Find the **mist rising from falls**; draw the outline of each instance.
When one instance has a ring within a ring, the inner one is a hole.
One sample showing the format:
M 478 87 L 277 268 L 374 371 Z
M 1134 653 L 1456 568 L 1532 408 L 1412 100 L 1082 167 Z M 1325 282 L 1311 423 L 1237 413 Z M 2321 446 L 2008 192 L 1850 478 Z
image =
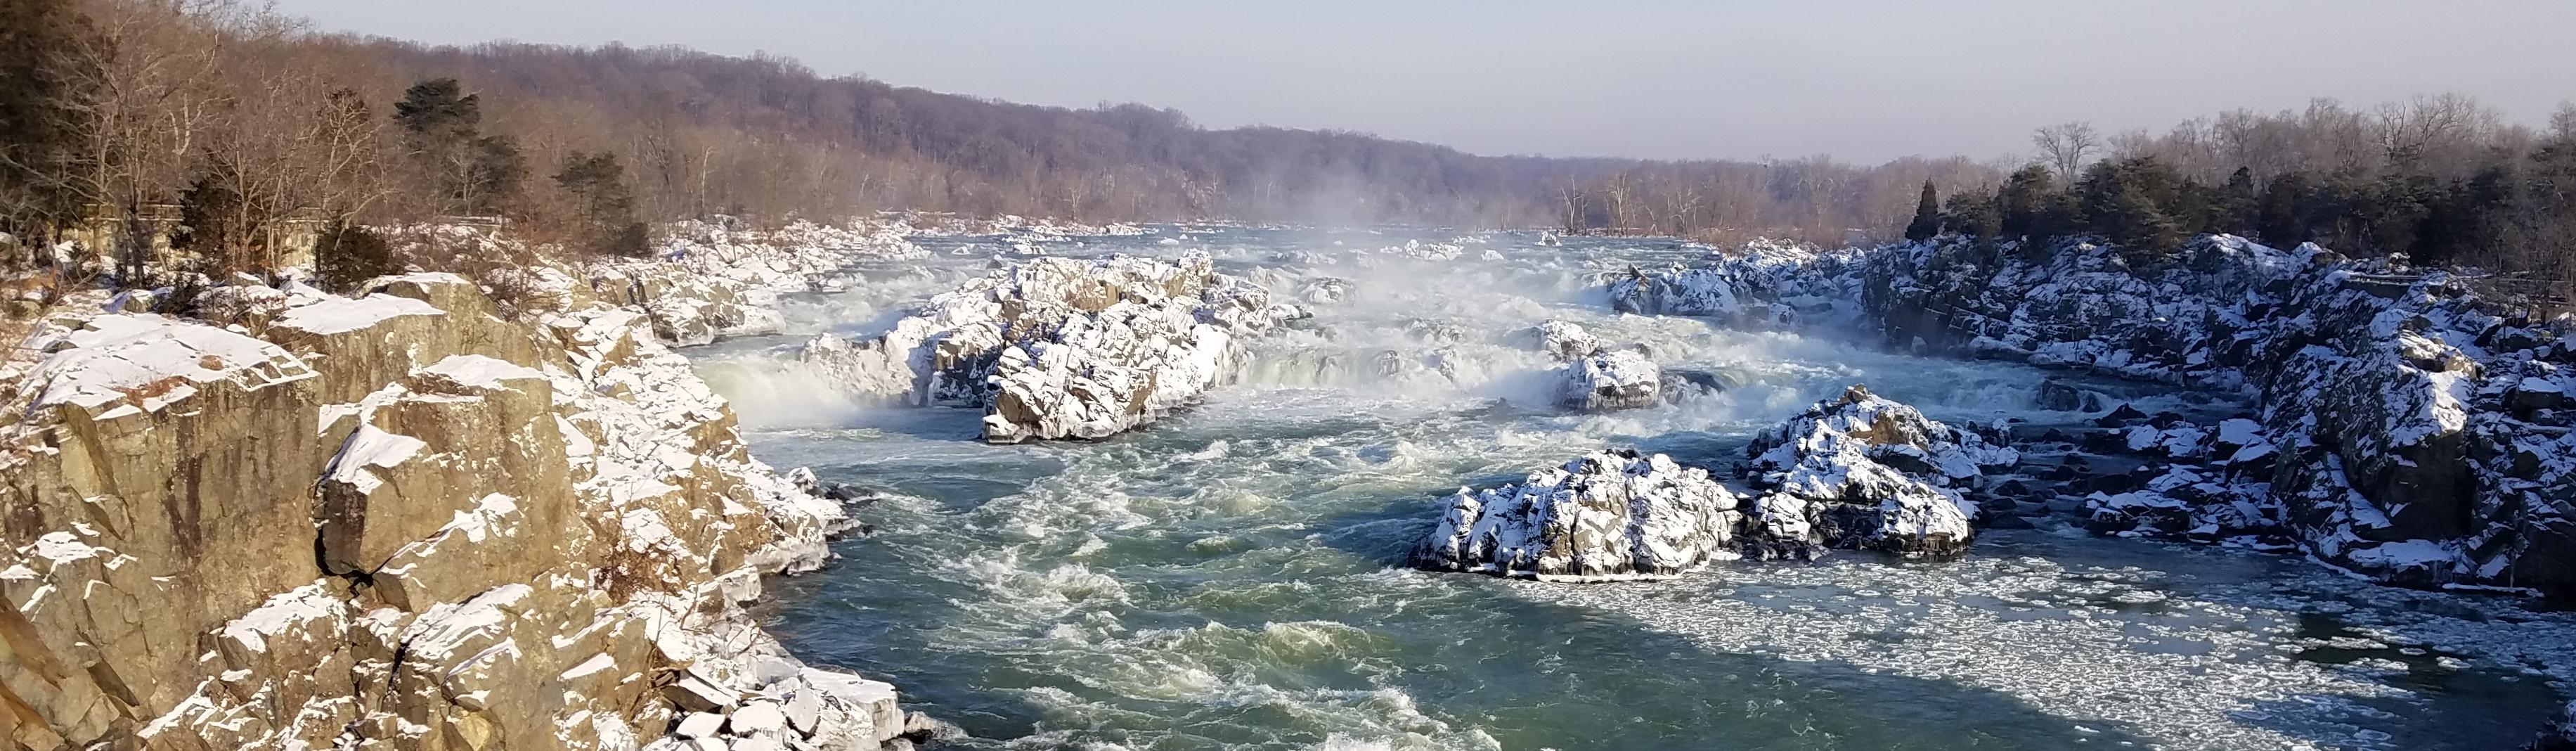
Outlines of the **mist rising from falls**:
M 982 735 L 965 748 L 1417 749 L 1700 748 L 1719 736 L 1753 746 L 2065 748 L 2131 742 L 2195 748 L 2406 747 L 2415 718 L 2548 703 L 2549 690 L 2455 671 L 2446 690 L 2300 658 L 2279 647 L 2301 638 L 2308 611 L 2331 612 L 2407 634 L 2466 633 L 2536 655 L 2576 651 L 2576 624 L 2537 620 L 2490 628 L 2389 605 L 2344 605 L 2359 585 L 2291 563 L 2218 551 L 2169 556 L 2149 545 L 2093 538 L 2063 521 L 2052 530 L 1990 533 L 1966 564 L 1897 563 L 1846 555 L 1818 567 L 1741 565 L 1658 586 L 1523 584 L 1394 568 L 1449 491 L 1506 481 L 1599 447 L 1637 447 L 1712 467 L 1736 462 L 1749 435 L 1857 382 L 1953 424 L 2017 418 L 2043 424 L 2081 419 L 2036 408 L 2036 385 L 2055 374 L 2018 364 L 1909 357 L 1836 335 L 1734 331 L 1699 319 L 1614 314 L 1600 297 L 1599 274 L 1704 257 L 1708 249 L 1668 241 L 1574 238 L 1549 248 L 1528 235 L 1190 228 L 1144 239 L 1029 242 L 1048 255 L 1124 253 L 1170 257 L 1196 247 L 1314 315 L 1249 343 L 1244 372 L 1200 403 L 1150 427 L 1107 439 L 993 447 L 975 440 L 976 411 L 855 404 L 781 350 L 816 332 L 869 337 L 929 296 L 1031 251 L 983 239 L 933 246 L 930 258 L 852 278 L 843 290 L 798 298 L 793 335 L 693 351 L 710 383 L 733 402 L 760 457 L 895 494 L 861 513 L 879 531 L 838 549 L 848 559 L 819 575 L 779 581 L 778 627 L 802 653 L 896 679 L 930 711 Z M 1643 345 L 1665 369 L 1702 372 L 1721 388 L 1638 410 L 1576 415 L 1553 406 L 1555 365 L 1529 331 L 1549 318 L 1578 323 L 1608 347 Z M 2200 398 L 2145 384 L 2086 383 L 2155 413 Z M 2122 664 L 2155 690 L 2074 675 L 2085 664 Z M 2152 604 L 2093 602 L 2132 593 Z

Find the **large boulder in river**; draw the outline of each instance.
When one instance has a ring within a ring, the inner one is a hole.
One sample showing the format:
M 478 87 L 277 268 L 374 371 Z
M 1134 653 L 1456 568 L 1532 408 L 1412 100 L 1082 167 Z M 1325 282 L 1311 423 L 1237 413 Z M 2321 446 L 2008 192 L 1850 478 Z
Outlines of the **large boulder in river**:
M 1126 257 L 1099 259 L 1040 258 L 997 271 L 933 298 L 923 310 L 897 322 L 890 332 L 860 344 L 827 336 L 805 346 L 800 357 L 854 394 L 890 403 L 982 407 L 984 438 L 1001 444 L 1035 439 L 1100 438 L 1150 422 L 1237 376 L 1244 362 L 1244 340 L 1303 313 L 1293 305 L 1273 304 L 1266 287 L 1217 272 L 1205 253 L 1191 253 L 1176 261 Z
M 1598 411 L 1635 408 L 1655 405 L 1662 401 L 1662 373 L 1658 365 L 1637 350 L 1624 349 L 1598 353 L 1572 361 L 1558 368 L 1559 380 L 1557 399 L 1559 406 L 1582 411 Z
M 1687 571 L 1711 561 L 1736 558 L 1732 541 L 1740 519 L 1738 494 L 1715 481 L 1704 469 L 1681 467 L 1662 454 L 1643 457 L 1632 451 L 1604 451 L 1533 473 L 1520 483 L 1481 490 L 1462 488 L 1452 497 L 1438 527 L 1415 553 L 1415 564 L 1425 568 L 1557 580 L 1592 580 L 1665 576 Z
M 1746 474 L 1760 492 L 1748 526 L 1745 550 L 1758 557 L 1812 557 L 1824 548 L 1869 549 L 1912 555 L 1948 555 L 1962 551 L 1973 535 L 1969 522 L 1977 516 L 1977 506 L 1961 492 L 1981 486 L 1983 473 L 2017 463 L 2016 451 L 1987 443 L 1981 436 L 1928 419 L 1912 407 L 1873 395 L 1857 384 L 1840 397 L 1819 402 L 1805 412 L 1759 434 L 1747 448 Z

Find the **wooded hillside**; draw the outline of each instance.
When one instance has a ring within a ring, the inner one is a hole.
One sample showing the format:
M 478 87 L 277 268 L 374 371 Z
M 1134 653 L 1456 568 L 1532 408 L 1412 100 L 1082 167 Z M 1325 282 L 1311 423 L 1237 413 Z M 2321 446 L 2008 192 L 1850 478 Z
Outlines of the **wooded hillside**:
M 0 227 L 31 239 L 80 222 L 134 227 L 120 245 L 147 246 L 143 220 L 176 204 L 185 228 L 171 243 L 227 268 L 267 268 L 279 223 L 374 224 L 456 215 L 506 215 L 528 232 L 602 253 L 640 252 L 645 222 L 725 214 L 768 224 L 799 217 L 828 221 L 883 208 L 1045 216 L 1089 221 L 1202 219 L 1532 227 L 1682 235 L 1722 241 L 1763 234 L 1838 243 L 1854 233 L 1891 240 L 1904 229 L 1982 234 L 2093 233 L 2160 247 L 2177 232 L 2233 231 L 2283 245 L 2313 238 L 2344 250 L 2567 273 L 2576 109 L 2540 130 L 2509 123 L 2472 99 L 2446 94 L 2359 111 L 2325 100 L 2293 113 L 2233 112 L 2185 123 L 2166 134 L 2101 135 L 2079 121 L 2041 130 L 2032 161 L 1910 157 L 1864 167 L 1821 157 L 1753 162 L 1483 156 L 1358 133 L 1274 128 L 1204 129 L 1177 111 L 1130 103 L 1078 109 L 1023 105 L 816 73 L 788 59 L 723 57 L 681 49 L 493 44 L 459 48 L 322 34 L 233 0 L 0 0 Z M 1925 188 L 1948 200 L 1918 212 Z

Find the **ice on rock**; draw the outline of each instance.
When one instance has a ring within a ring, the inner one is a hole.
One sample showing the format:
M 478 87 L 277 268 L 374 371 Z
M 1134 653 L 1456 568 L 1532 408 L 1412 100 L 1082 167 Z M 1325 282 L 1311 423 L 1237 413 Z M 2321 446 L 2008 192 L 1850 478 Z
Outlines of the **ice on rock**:
M 1929 419 L 1912 407 L 1876 396 L 1857 384 L 1840 397 L 1819 402 L 1805 412 L 1760 433 L 1746 449 L 1745 475 L 1758 491 L 1744 546 L 1748 554 L 1764 557 L 1813 557 L 1826 548 L 1869 549 L 1910 555 L 1947 555 L 1962 552 L 1973 536 L 1970 525 L 1979 508 L 1962 493 L 1982 487 L 1984 473 L 2013 466 L 2020 459 L 2013 449 L 1992 445 L 1979 436 Z
M 1557 319 L 1550 319 L 1535 327 L 1530 333 L 1537 341 L 1539 349 L 1560 363 L 1566 363 L 1589 357 L 1599 352 L 1602 348 L 1599 341 L 1588 331 L 1578 324 Z
M 1559 367 L 1558 404 L 1564 408 L 1586 411 L 1628 409 L 1655 405 L 1661 402 L 1663 375 L 1659 366 L 1643 354 L 1631 348 L 1597 353 L 1571 361 Z
M 896 323 L 889 332 L 863 344 L 822 337 L 802 348 L 800 358 L 854 395 L 890 403 L 983 407 L 984 438 L 1001 444 L 1037 439 L 1099 438 L 1142 425 L 1237 377 L 1246 357 L 1242 342 L 1302 313 L 1295 306 L 1272 303 L 1266 287 L 1215 271 L 1209 255 L 1194 251 L 1175 261 L 1122 257 L 1094 260 L 1043 258 L 1020 263 L 933 298 L 925 309 Z
M 1530 474 L 1523 482 L 1481 490 L 1460 489 L 1450 500 L 1437 528 L 1414 555 L 1416 565 L 1426 568 L 1558 580 L 1589 580 L 1667 576 L 1688 571 L 1712 561 L 1734 558 L 1732 534 L 1740 518 L 1738 494 L 1714 480 L 1705 469 L 1681 467 L 1662 454 L 1642 457 L 1631 451 L 1601 452 Z

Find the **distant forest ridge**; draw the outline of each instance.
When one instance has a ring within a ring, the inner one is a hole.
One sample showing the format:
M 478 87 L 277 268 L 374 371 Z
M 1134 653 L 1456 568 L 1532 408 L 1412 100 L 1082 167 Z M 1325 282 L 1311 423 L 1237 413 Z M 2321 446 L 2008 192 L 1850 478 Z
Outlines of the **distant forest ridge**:
M 2283 112 L 2236 111 L 2184 122 L 2165 132 L 2102 133 L 2075 121 L 2035 133 L 2033 162 L 1914 156 L 1866 166 L 1817 157 L 1763 162 L 1490 156 L 1353 132 L 1262 127 L 1202 129 L 1178 111 L 1131 103 L 1079 109 L 1018 104 L 817 73 L 784 57 L 726 57 L 679 48 L 575 47 L 506 43 L 451 47 L 305 31 L 298 21 L 227 0 L 19 0 L 10 7 L 23 83 L 0 93 L 0 107 L 47 108 L 73 133 L 16 134 L 0 183 L 0 216 L 23 233 L 66 205 L 139 207 L 210 199 L 237 227 L 199 241 L 248 247 L 260 211 L 379 223 L 458 213 L 501 214 L 622 249 L 633 223 L 726 214 L 766 223 L 906 209 L 1102 220 L 1230 220 L 1545 228 L 1686 236 L 1724 242 L 1762 234 L 1830 243 L 1928 230 L 1999 234 L 2004 213 L 2027 219 L 2012 229 L 2161 239 L 2175 232 L 2236 231 L 2282 245 L 2317 238 L 2347 252 L 2403 252 L 2535 269 L 2568 257 L 2576 106 L 2537 126 L 2512 123 L 2467 95 L 2439 94 L 2359 109 L 2324 100 Z M 71 138 L 55 154 L 45 138 Z

